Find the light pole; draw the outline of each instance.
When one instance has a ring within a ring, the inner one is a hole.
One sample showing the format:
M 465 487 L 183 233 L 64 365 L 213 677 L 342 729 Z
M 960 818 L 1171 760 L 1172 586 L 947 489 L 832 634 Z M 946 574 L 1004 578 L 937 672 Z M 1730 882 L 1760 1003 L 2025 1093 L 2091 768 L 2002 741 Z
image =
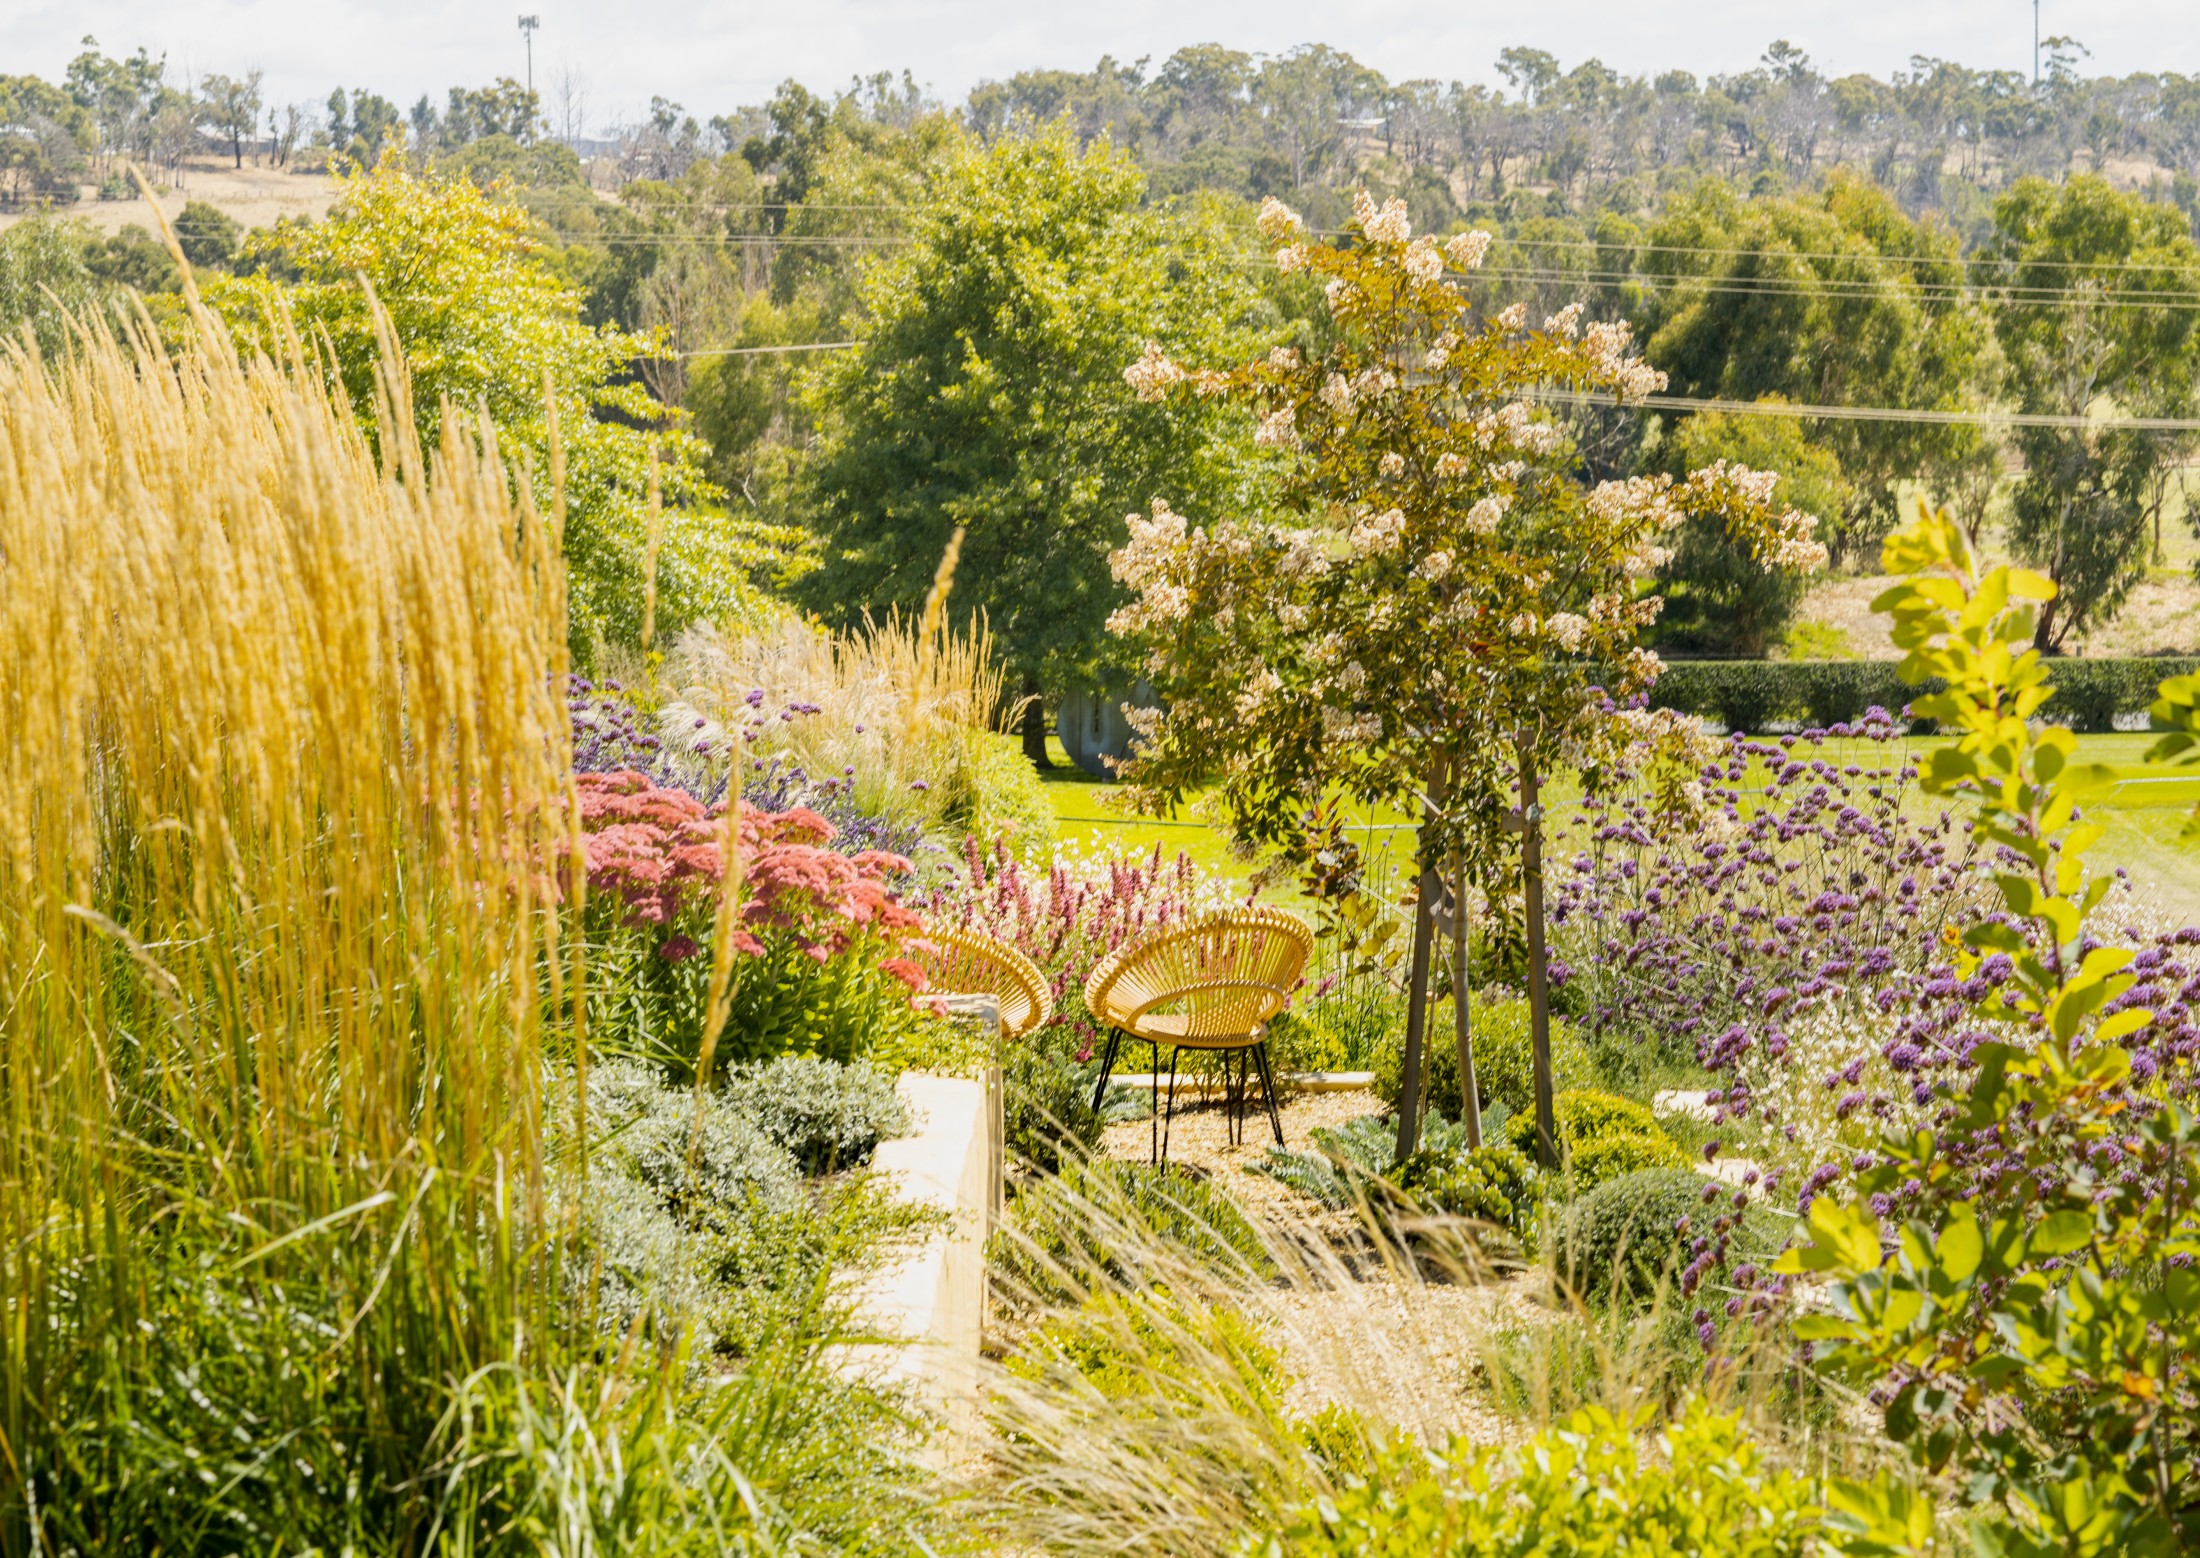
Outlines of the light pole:
M 526 40 L 527 58 L 527 85 L 529 93 L 533 94 L 532 75 L 532 35 L 540 26 L 539 14 L 523 14 L 518 16 L 518 26 Z
M 2039 83 L 2039 73 L 2040 23 L 2039 19 L 2040 7 L 2040 0 L 2033 0 L 2034 20 L 2033 63 L 2032 82 L 2036 90 Z

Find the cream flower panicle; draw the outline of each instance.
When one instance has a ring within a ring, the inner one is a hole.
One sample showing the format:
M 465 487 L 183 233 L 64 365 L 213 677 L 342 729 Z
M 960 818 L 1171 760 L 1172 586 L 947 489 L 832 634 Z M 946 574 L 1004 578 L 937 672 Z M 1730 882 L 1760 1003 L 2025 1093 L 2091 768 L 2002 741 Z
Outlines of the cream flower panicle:
M 1294 237 L 1302 230 L 1302 221 L 1298 213 L 1271 195 L 1263 199 L 1257 217 L 1257 226 L 1262 236 L 1271 242 L 1277 242 Z
M 1580 615 L 1568 612 L 1553 613 L 1547 620 L 1546 626 L 1552 638 L 1568 653 L 1578 652 L 1587 640 L 1590 632 L 1590 623 Z
M 1386 554 L 1397 550 L 1402 543 L 1406 526 L 1406 518 L 1402 510 L 1395 507 L 1360 520 L 1352 529 L 1349 537 L 1356 551 L 1373 555 Z
M 1382 739 L 1383 723 L 1380 716 L 1372 713 L 1357 714 L 1324 704 L 1321 711 L 1323 737 L 1330 742 L 1345 744 L 1372 744 Z
M 1280 273 L 1291 274 L 1305 268 L 1308 262 L 1308 247 L 1298 242 L 1277 248 L 1274 255 L 1274 261 Z
M 1139 360 L 1123 370 L 1123 376 L 1141 402 L 1158 402 L 1166 398 L 1167 388 L 1187 378 L 1186 371 L 1167 357 L 1158 344 L 1148 341 Z
M 1405 460 L 1403 455 L 1396 450 L 1385 452 L 1379 463 L 1379 469 L 1382 476 L 1387 479 L 1396 479 L 1404 474 Z
M 1414 569 L 1415 576 L 1430 582 L 1440 582 L 1450 574 L 1454 560 L 1451 552 L 1442 549 L 1428 553 Z
M 1454 235 L 1445 245 L 1445 253 L 1453 268 L 1463 271 L 1479 269 L 1491 243 L 1491 234 L 1481 230 L 1471 230 Z
M 1511 503 L 1511 497 L 1502 493 L 1482 498 L 1470 507 L 1465 519 L 1466 528 L 1472 533 L 1483 536 L 1493 535 Z
M 1379 244 L 1405 244 L 1411 236 L 1411 225 L 1405 204 L 1402 199 L 1392 198 L 1378 208 L 1367 191 L 1362 187 L 1354 195 L 1354 221 L 1369 242 Z
M 1570 338 L 1576 334 L 1584 309 L 1579 301 L 1568 304 L 1557 313 L 1546 318 L 1543 327 L 1545 333 Z
M 1524 302 L 1514 302 L 1495 316 L 1495 322 L 1501 330 L 1509 333 L 1521 331 L 1526 326 L 1527 310 Z
M 1255 429 L 1254 442 L 1257 447 L 1287 449 L 1298 447 L 1299 440 L 1294 408 L 1286 405 L 1259 420 Z
M 1425 285 L 1435 282 L 1441 277 L 1444 268 L 1443 259 L 1432 240 L 1424 236 L 1413 241 L 1407 248 L 1401 263 L 1407 275 L 1416 282 Z
M 1280 345 L 1271 349 L 1267 359 L 1270 366 L 1281 371 L 1294 371 L 1302 365 L 1300 355 L 1296 348 Z

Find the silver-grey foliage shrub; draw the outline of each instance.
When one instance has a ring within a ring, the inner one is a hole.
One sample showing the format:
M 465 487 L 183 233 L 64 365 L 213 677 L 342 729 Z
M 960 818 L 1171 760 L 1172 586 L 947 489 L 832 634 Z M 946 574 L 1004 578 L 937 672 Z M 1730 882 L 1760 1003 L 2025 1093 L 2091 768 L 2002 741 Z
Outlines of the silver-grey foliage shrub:
M 759 1064 L 741 1067 L 728 1079 L 721 1094 L 728 1108 L 792 1155 L 806 1174 L 825 1174 L 866 1164 L 880 1141 L 905 1134 L 911 1125 L 907 1109 L 895 1092 L 894 1079 L 863 1060 L 845 1065 L 814 1056 L 790 1054 Z

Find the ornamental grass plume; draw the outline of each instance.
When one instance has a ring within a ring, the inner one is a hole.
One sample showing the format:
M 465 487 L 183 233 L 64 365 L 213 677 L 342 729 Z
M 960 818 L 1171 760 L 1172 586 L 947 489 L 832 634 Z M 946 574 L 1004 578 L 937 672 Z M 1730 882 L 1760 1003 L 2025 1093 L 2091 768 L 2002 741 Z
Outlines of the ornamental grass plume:
M 1021 702 L 1009 696 L 982 616 L 960 632 L 947 625 L 936 601 L 918 623 L 894 615 L 843 635 L 826 634 L 789 613 L 758 625 L 694 626 L 680 639 L 665 672 L 664 740 L 697 745 L 742 766 L 744 784 L 773 770 L 798 771 L 864 815 L 991 838 L 1005 830 L 1019 849 L 1044 841 L 1051 831 L 1051 812 L 1012 739 L 999 733 L 1021 712 Z M 779 709 L 779 718 L 757 721 L 758 709 Z
M 142 318 L 120 342 L 89 326 L 60 361 L 0 348 L 0 698 L 12 730 L 0 752 L 0 1294 L 0 1551 L 113 1551 L 157 1528 L 179 1550 L 289 1532 L 316 1506 L 327 1538 L 399 1546 L 434 1522 L 429 1469 L 451 1447 L 450 1388 L 488 1368 L 525 1366 L 573 1324 L 550 1304 L 547 1243 L 525 1230 L 540 1197 L 544 1015 L 569 977 L 545 860 L 571 849 L 563 585 L 552 519 L 509 479 L 488 426 L 454 418 L 439 451 L 418 447 L 402 369 L 384 360 L 379 459 L 294 334 L 281 360 L 241 359 L 204 317 L 196 354 L 171 359 Z

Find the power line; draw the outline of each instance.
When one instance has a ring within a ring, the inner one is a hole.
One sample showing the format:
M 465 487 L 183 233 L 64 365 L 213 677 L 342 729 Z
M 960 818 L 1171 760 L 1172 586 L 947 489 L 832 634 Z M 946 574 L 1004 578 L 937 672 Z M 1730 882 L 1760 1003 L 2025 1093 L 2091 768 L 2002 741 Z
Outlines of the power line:
M 1658 394 L 1622 401 L 1608 392 L 1545 389 L 1536 398 L 1553 403 L 1649 410 L 1704 411 L 1810 420 L 1818 419 L 2107 431 L 2200 432 L 2200 418 L 2092 417 L 2070 414 L 1806 404 L 1778 401 L 1753 401 Z M 672 354 L 683 359 L 776 354 L 856 348 L 863 343 L 854 340 L 689 351 Z
M 791 353 L 843 349 L 858 346 L 859 341 L 845 341 L 802 343 L 780 345 L 710 349 L 680 352 L 673 355 L 683 359 L 716 358 L 721 357 Z
M 1866 300 L 1892 295 L 1925 303 L 1958 304 L 1985 293 L 2040 308 L 2200 309 L 2200 288 L 2105 288 L 2077 297 L 2059 288 L 1962 281 L 1938 282 L 1906 278 L 1875 281 L 1869 279 L 1644 272 L 1636 270 L 1564 270 L 1498 264 L 1481 266 L 1471 277 L 1554 285 L 1633 286 L 1669 292 L 1689 287 L 1704 295 L 1829 298 L 1839 300 Z M 608 248 L 678 247 L 723 249 L 752 245 L 793 248 L 850 249 L 904 247 L 917 241 L 909 235 L 834 235 L 594 233 L 558 230 L 546 235 L 563 241 L 598 244 Z M 1265 255 L 1239 253 L 1224 262 L 1248 268 L 1271 268 L 1274 261 Z
M 1790 418 L 1898 422 L 1937 425 L 2005 426 L 2109 431 L 2200 432 L 2200 418 L 2092 417 L 2070 414 L 1799 404 L 1780 401 L 1747 401 L 1655 394 L 1622 402 L 1610 393 L 1552 389 L 1539 392 L 1539 398 L 1558 403 L 1634 408 L 1724 412 Z

